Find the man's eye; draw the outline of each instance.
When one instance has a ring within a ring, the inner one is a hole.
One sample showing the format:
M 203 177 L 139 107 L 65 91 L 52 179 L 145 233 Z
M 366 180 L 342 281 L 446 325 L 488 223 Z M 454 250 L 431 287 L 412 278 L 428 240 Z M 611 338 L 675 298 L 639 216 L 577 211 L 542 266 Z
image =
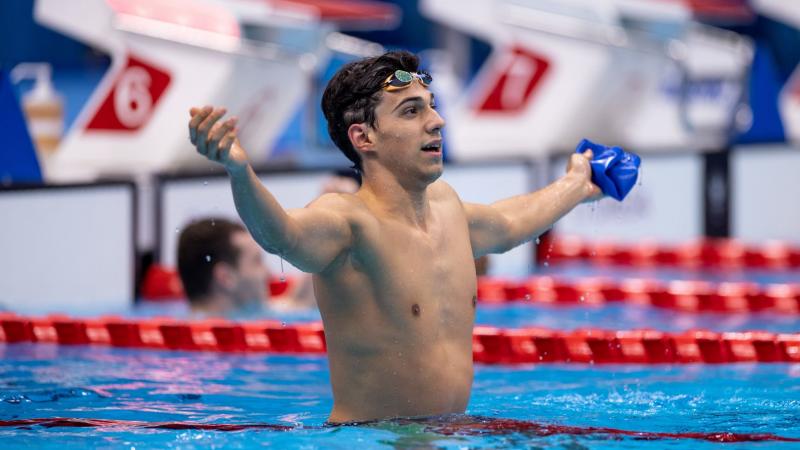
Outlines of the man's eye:
M 414 114 L 417 112 L 417 108 L 415 107 L 409 107 L 404 110 L 404 114 Z
M 433 101 L 430 105 L 431 108 L 435 110 L 436 108 L 437 110 L 437 104 L 434 102 Z

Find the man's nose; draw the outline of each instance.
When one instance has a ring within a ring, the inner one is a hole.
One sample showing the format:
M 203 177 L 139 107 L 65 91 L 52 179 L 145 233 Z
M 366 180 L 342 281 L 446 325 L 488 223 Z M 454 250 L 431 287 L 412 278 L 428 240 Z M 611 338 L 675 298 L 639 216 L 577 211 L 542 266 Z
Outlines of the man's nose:
M 429 124 L 428 132 L 432 134 L 439 134 L 441 130 L 445 125 L 445 121 L 436 109 L 431 108 L 432 115 Z

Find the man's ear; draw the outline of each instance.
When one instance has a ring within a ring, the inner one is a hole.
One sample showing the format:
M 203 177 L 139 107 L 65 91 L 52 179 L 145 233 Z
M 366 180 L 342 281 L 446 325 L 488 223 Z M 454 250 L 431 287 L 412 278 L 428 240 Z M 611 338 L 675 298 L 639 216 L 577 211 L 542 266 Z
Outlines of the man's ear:
M 373 150 L 373 141 L 371 131 L 373 130 L 365 123 L 353 123 L 348 129 L 348 136 L 355 150 L 360 153 L 367 153 Z
M 225 290 L 233 289 L 236 282 L 233 267 L 229 264 L 225 262 L 218 262 L 213 266 L 212 273 L 213 283 Z

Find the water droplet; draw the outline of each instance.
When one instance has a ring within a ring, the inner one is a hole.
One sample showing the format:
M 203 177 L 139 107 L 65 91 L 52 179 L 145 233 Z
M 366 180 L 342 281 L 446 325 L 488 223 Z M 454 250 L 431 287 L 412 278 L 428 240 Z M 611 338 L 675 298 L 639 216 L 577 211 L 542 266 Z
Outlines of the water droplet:
M 531 300 L 531 295 L 529 294 L 525 294 L 524 299 L 527 300 Z
M 281 271 L 280 280 L 281 282 L 285 282 L 286 280 L 284 268 L 284 261 L 281 255 L 280 260 L 280 267 Z
M 535 242 L 537 245 L 541 243 L 540 237 L 539 239 L 538 236 L 535 240 Z
M 287 323 L 285 322 L 281 322 L 281 326 L 285 328 L 287 325 Z
M 176 227 L 175 229 L 175 233 L 178 234 L 180 231 L 180 229 Z
M 209 262 L 211 261 L 211 256 L 207 254 L 205 257 L 206 261 Z
M 583 295 L 580 296 L 580 300 L 581 302 L 585 301 L 585 296 Z
M 206 186 L 208 185 L 208 181 L 203 181 L 203 185 Z
M 216 226 L 215 225 L 215 221 L 216 220 L 212 219 L 211 224 L 212 227 Z
M 546 261 L 542 264 L 546 267 L 549 267 L 549 262 Z

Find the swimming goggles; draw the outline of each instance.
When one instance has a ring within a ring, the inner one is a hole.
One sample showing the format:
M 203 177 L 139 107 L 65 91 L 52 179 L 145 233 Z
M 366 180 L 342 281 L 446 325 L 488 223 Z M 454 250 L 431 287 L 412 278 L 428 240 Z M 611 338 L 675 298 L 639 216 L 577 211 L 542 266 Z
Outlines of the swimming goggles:
M 432 81 L 431 74 L 423 73 L 410 72 L 402 70 L 397 70 L 389 76 L 383 83 L 383 89 L 386 91 L 393 91 L 403 89 L 407 87 L 416 79 L 426 88 Z

